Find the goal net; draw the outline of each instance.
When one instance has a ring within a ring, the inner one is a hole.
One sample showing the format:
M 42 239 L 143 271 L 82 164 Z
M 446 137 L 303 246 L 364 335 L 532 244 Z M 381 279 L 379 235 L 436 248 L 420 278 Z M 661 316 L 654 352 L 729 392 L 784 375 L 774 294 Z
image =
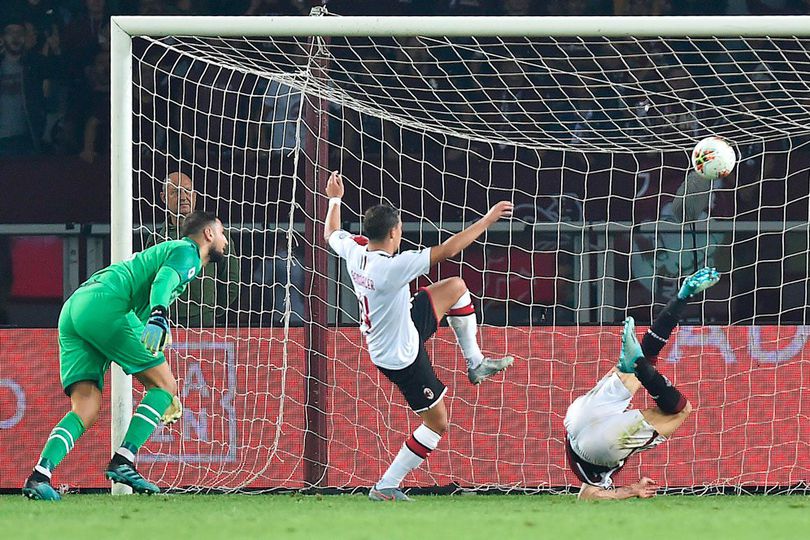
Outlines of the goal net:
M 384 201 L 402 210 L 405 249 L 436 244 L 480 217 L 499 199 L 513 200 L 517 210 L 459 256 L 434 268 L 419 284 L 461 275 L 475 298 L 484 353 L 515 355 L 514 367 L 479 386 L 469 385 L 464 361 L 450 329 L 443 325 L 427 346 L 437 374 L 448 387 L 449 432 L 423 466 L 405 479 L 408 487 L 531 491 L 569 487 L 577 481 L 565 466 L 563 417 L 571 401 L 591 388 L 617 361 L 621 320 L 632 314 L 643 328 L 675 293 L 682 278 L 704 265 L 718 267 L 723 280 L 691 305 L 660 360 L 660 369 L 691 400 L 696 411 L 668 443 L 631 459 L 616 481 L 633 482 L 642 472 L 666 487 L 691 491 L 801 486 L 810 476 L 808 417 L 808 262 L 810 43 L 790 20 L 716 19 L 716 33 L 705 20 L 612 19 L 423 19 L 424 32 L 398 29 L 390 19 L 314 18 L 319 30 L 306 29 L 307 19 L 217 19 L 207 26 L 185 19 L 113 18 L 131 37 L 132 138 L 121 143 L 126 160 L 132 152 L 132 197 L 135 247 L 171 236 L 165 226 L 177 212 L 160 197 L 168 174 L 182 172 L 192 180 L 196 207 L 218 212 L 231 238 L 230 266 L 205 273 L 199 294 L 181 298 L 172 309 L 176 343 L 168 356 L 187 410 L 178 425 L 160 428 L 140 455 L 140 468 L 152 482 L 180 489 L 246 490 L 368 487 L 378 479 L 419 421 L 396 390 L 371 364 L 358 328 L 358 309 L 346 271 L 322 240 L 325 177 L 340 169 L 347 187 L 342 213 L 345 229 L 362 234 L 362 211 Z M 690 149 L 708 134 L 726 137 L 740 155 L 736 170 L 725 179 L 707 183 L 689 172 Z M 668 37 L 626 37 L 628 28 Z M 633 403 L 641 408 L 652 403 L 642 390 Z

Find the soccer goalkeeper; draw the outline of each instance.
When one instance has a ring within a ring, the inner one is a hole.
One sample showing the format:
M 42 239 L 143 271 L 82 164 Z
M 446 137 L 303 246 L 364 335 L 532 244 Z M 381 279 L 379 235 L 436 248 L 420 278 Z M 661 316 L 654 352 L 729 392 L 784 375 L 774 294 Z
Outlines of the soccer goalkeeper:
M 618 364 L 586 394 L 577 398 L 569 407 L 564 422 L 567 433 L 566 446 L 569 465 L 582 484 L 579 494 L 580 499 L 606 499 L 647 498 L 655 495 L 655 482 L 646 476 L 631 485 L 613 489 L 612 475 L 623 467 L 627 459 L 633 454 L 653 447 L 665 441 L 684 422 L 691 412 L 691 406 L 685 396 L 655 369 L 656 358 L 679 322 L 680 316 L 689 298 L 716 284 L 720 277 L 715 268 L 703 268 L 686 279 L 677 295 L 656 319 L 639 345 L 635 332 L 634 320 L 629 316 L 625 321 L 622 338 L 622 346 Z M 658 406 L 643 410 L 628 409 L 633 395 L 643 385 Z
M 91 276 L 64 304 L 58 321 L 61 383 L 71 402 L 71 410 L 52 430 L 37 463 L 22 490 L 27 498 L 39 500 L 60 500 L 60 495 L 51 485 L 51 474 L 85 431 L 96 422 L 101 405 L 104 376 L 111 362 L 115 362 L 128 374 L 134 375 L 144 386 L 146 393 L 135 412 L 120 447 L 109 462 L 105 474 L 112 481 L 128 485 L 137 493 L 158 493 L 160 489 L 140 475 L 134 465 L 135 455 L 161 421 L 170 422 L 179 418 L 181 410 L 176 394 L 176 382 L 163 354 L 163 349 L 172 343 L 167 308 L 207 263 L 222 261 L 228 243 L 221 223 L 213 213 L 195 212 L 185 219 L 181 240 L 166 241 L 143 251 L 126 261 L 110 265 Z

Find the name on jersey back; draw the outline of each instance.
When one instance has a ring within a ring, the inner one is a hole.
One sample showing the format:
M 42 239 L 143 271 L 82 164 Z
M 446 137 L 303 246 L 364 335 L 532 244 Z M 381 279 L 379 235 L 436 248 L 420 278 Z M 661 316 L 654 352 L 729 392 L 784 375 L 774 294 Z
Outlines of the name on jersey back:
M 374 281 L 368 277 L 360 274 L 354 271 L 351 271 L 351 275 L 353 282 L 360 286 L 369 290 L 376 290 L 374 285 Z

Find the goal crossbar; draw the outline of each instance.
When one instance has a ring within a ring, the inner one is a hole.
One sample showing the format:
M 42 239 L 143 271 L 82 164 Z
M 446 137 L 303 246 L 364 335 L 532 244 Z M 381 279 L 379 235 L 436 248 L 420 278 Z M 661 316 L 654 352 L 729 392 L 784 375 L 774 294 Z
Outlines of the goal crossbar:
M 172 35 L 192 35 L 204 37 L 311 36 L 331 37 L 388 36 L 442 36 L 453 37 L 468 36 L 529 37 L 548 36 L 552 37 L 595 36 L 618 37 L 624 36 L 645 37 L 673 36 L 694 37 L 729 36 L 759 36 L 786 37 L 806 34 L 810 25 L 810 16 L 773 16 L 653 17 L 649 16 L 631 17 L 626 16 L 608 17 L 463 17 L 463 24 L 460 17 L 393 17 L 351 16 L 344 17 L 272 16 L 245 17 L 235 16 L 218 17 L 126 16 L 114 16 L 111 23 L 129 35 L 167 36 Z

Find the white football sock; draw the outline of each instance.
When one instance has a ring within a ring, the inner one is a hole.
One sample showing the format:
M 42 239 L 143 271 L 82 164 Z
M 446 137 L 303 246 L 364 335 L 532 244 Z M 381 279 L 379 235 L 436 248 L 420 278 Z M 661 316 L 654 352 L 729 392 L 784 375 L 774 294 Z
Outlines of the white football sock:
M 484 357 L 477 342 L 477 318 L 473 309 L 471 297 L 468 290 L 459 299 L 450 309 L 447 316 L 447 322 L 454 332 L 469 369 L 475 369 L 480 364 Z M 454 312 L 465 314 L 454 315 Z
M 123 457 L 132 463 L 134 463 L 135 459 L 135 454 L 129 449 L 122 446 L 117 449 L 115 453 Z
M 376 489 L 398 488 L 406 475 L 411 471 L 421 465 L 430 453 L 439 443 L 441 436 L 422 423 L 408 439 L 400 450 L 388 469 L 376 485 Z

